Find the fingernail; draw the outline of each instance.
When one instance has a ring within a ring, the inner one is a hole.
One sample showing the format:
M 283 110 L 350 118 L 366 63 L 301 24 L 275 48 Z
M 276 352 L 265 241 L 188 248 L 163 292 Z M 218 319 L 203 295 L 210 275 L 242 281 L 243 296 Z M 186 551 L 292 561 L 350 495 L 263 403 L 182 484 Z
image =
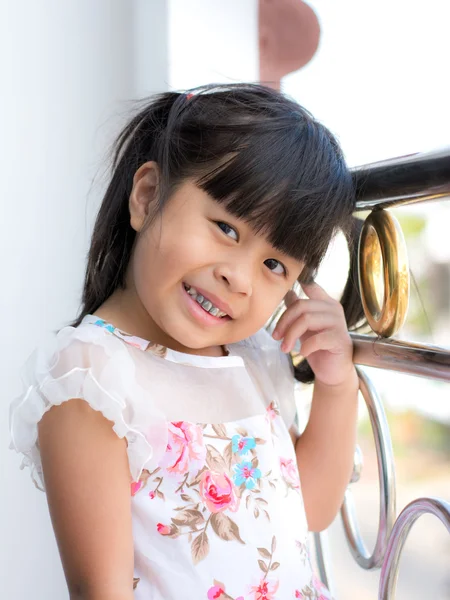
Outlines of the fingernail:
M 279 337 L 279 331 L 276 329 L 275 329 L 272 334 L 272 336 L 274 339 L 278 339 Z

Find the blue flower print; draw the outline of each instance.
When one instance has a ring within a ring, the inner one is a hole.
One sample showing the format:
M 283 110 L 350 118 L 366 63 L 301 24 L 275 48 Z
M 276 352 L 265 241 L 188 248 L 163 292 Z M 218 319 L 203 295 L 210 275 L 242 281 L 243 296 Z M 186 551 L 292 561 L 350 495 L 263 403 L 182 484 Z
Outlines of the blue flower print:
M 232 438 L 232 449 L 233 453 L 237 453 L 241 456 L 247 453 L 256 446 L 256 442 L 254 438 L 250 437 L 245 437 L 238 435 L 234 435 Z
M 109 332 L 114 333 L 115 327 L 107 323 L 103 320 L 102 319 L 98 319 L 94 324 L 98 326 L 100 326 L 108 330 Z
M 244 482 L 246 489 L 251 490 L 256 486 L 257 480 L 261 478 L 261 472 L 258 468 L 254 468 L 251 462 L 243 462 L 233 466 L 234 474 L 233 479 L 236 486 L 241 486 Z

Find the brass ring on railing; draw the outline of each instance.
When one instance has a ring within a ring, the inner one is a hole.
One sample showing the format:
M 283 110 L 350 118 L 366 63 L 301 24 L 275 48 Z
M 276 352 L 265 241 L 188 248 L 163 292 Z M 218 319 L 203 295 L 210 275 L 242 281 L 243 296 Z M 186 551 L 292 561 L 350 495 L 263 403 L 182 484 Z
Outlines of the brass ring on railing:
M 408 504 L 402 511 L 398 517 L 393 527 L 386 554 L 381 570 L 379 592 L 378 598 L 381 600 L 389 600 L 393 598 L 398 577 L 399 561 L 401 552 L 411 529 L 414 524 L 421 515 L 429 513 L 434 515 L 440 519 L 450 533 L 450 503 L 440 499 L 434 498 L 419 498 Z
M 357 367 L 358 374 L 360 381 L 360 389 L 366 403 L 373 431 L 377 457 L 380 493 L 379 522 L 377 538 L 372 554 L 366 549 L 358 526 L 352 492 L 350 488 L 347 489 L 341 511 L 341 515 L 346 536 L 351 552 L 356 562 L 364 569 L 370 570 L 381 566 L 388 543 L 389 536 L 395 520 L 396 506 L 396 495 L 394 459 L 388 423 L 381 401 L 371 381 L 363 371 Z
M 374 332 L 383 337 L 391 337 L 403 324 L 407 313 L 409 297 L 409 272 L 406 245 L 400 225 L 395 217 L 389 212 L 385 210 L 373 210 L 364 222 L 359 245 L 359 282 L 362 301 L 365 314 L 370 326 Z M 384 285 L 382 305 L 377 298 L 377 287 L 382 279 Z

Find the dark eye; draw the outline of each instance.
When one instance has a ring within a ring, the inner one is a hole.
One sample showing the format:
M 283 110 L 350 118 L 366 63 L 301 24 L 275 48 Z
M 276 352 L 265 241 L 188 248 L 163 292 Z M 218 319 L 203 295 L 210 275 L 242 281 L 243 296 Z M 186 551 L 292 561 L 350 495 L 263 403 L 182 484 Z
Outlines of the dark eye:
M 275 259 L 267 259 L 264 263 L 273 273 L 280 274 L 286 274 L 286 269 L 282 263 Z
M 238 241 L 239 237 L 237 231 L 232 227 L 226 223 L 222 222 L 216 222 L 219 228 L 228 236 L 237 241 Z

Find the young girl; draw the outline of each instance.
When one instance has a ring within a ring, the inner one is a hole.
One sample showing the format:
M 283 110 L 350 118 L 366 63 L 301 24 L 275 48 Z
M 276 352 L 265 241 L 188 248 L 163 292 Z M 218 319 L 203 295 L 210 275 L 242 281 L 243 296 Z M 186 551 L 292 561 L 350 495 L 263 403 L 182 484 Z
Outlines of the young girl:
M 142 109 L 118 137 L 112 176 L 93 231 L 79 319 L 55 334 L 50 347 L 40 348 L 26 365 L 24 394 L 12 404 L 11 440 L 47 496 L 71 599 L 108 600 L 242 599 L 273 600 L 330 598 L 326 588 L 314 577 L 308 554 L 307 532 L 324 530 L 336 516 L 352 472 L 358 387 L 348 330 L 361 316 L 350 276 L 343 307 L 310 279 L 338 228 L 350 231 L 355 201 L 351 177 L 334 137 L 305 110 L 279 93 L 256 85 L 202 87 L 188 94 L 164 93 Z M 315 380 L 311 417 L 303 435 L 297 436 L 293 374 L 301 381 Z M 284 298 L 287 308 L 271 336 L 263 328 Z M 289 353 L 299 340 L 305 361 L 294 370 Z M 299 279 L 309 299 L 298 299 L 291 289 Z

